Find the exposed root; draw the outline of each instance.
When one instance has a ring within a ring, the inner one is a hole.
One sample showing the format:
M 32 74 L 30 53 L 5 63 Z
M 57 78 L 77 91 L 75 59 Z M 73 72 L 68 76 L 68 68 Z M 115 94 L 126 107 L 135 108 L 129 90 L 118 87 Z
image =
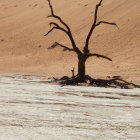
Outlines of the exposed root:
M 140 88 L 140 85 L 137 85 L 131 82 L 126 81 L 118 77 L 116 77 L 109 79 L 95 79 L 87 75 L 86 74 L 84 81 L 84 82 L 80 80 L 79 76 L 75 76 L 71 78 L 70 78 L 67 76 L 63 76 L 63 77 L 59 79 L 55 79 L 55 81 L 62 85 L 84 85 L 82 84 L 96 87 L 102 87 L 109 88 L 107 87 L 114 88 L 129 89 L 136 88 Z

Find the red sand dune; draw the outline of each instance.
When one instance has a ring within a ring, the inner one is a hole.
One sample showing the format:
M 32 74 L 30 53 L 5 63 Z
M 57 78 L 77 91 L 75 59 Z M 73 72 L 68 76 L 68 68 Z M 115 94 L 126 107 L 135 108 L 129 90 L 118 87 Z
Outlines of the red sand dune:
M 71 75 L 71 71 L 70 71 L 73 67 L 77 68 L 77 60 L 76 55 L 70 52 L 62 52 L 62 48 L 57 48 L 53 50 L 49 50 L 47 49 L 54 41 L 58 41 L 63 44 L 71 46 L 68 38 L 62 33 L 58 31 L 54 32 L 45 38 L 44 35 L 50 28 L 48 22 L 53 19 L 45 18 L 50 14 L 50 10 L 46 1 L 47 0 L 1 0 L 0 3 L 0 72 L 3 73 L 29 74 L 40 75 L 54 76 Z M 105 60 L 96 58 L 91 58 L 87 63 L 87 73 L 93 76 L 98 77 L 104 77 L 108 76 L 119 75 L 126 79 L 136 82 L 140 83 L 140 38 L 140 17 L 139 9 L 140 5 L 140 0 L 104 0 L 103 5 L 100 9 L 99 16 L 98 20 L 105 20 L 118 23 L 119 29 L 108 25 L 103 25 L 97 28 L 92 37 L 90 43 L 90 48 L 92 52 L 99 53 L 107 56 L 112 58 L 114 62 L 109 62 Z M 93 20 L 93 14 L 95 7 L 99 0 L 52 0 L 56 13 L 64 19 L 68 23 L 72 30 L 77 44 L 81 49 L 84 44 L 85 39 L 90 27 Z

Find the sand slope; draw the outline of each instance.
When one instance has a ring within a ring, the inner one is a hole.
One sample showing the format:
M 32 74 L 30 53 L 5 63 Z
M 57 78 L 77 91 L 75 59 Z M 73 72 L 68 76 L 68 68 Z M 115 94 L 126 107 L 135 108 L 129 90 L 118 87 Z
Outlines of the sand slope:
M 57 31 L 46 37 L 42 36 L 49 30 L 48 22 L 49 24 L 50 19 L 46 18 L 50 13 L 47 2 L 44 0 L 37 1 L 39 0 L 1 0 L 0 3 L 0 73 L 16 73 L 35 74 L 51 76 L 52 75 L 71 75 L 70 69 L 72 69 L 72 67 L 76 67 L 76 63 L 77 63 L 75 54 L 68 52 L 62 52 L 60 48 L 50 51 L 46 49 L 55 41 L 58 41 L 62 43 L 71 47 L 68 38 L 62 33 Z M 115 21 L 119 26 L 119 30 L 116 28 L 107 25 L 98 27 L 94 33 L 91 39 L 90 44 L 91 51 L 109 56 L 113 59 L 113 62 L 108 62 L 105 60 L 93 58 L 88 61 L 87 66 L 87 70 L 88 74 L 94 75 L 97 77 L 104 77 L 108 75 L 120 75 L 126 79 L 130 79 L 134 81 L 140 81 L 139 74 L 140 76 L 140 42 L 139 38 L 140 32 L 140 16 L 139 12 L 140 0 L 104 0 L 103 6 L 100 10 L 99 15 L 99 20 Z M 90 28 L 93 17 L 93 12 L 96 4 L 100 0 L 68 0 L 70 1 L 62 0 L 51 0 L 57 13 L 69 24 L 72 29 L 74 36 L 79 47 L 82 47 L 85 41 L 85 38 Z

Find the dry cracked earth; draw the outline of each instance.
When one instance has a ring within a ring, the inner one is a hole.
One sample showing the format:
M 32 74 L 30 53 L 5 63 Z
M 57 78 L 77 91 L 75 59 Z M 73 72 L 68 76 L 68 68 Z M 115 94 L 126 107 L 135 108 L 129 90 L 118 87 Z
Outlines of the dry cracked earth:
M 15 75 L 13 76 L 1 76 L 0 79 L 0 140 L 67 140 L 110 140 L 139 140 L 140 136 L 140 89 L 123 90 L 121 89 L 111 89 L 88 87 L 78 87 L 66 86 L 62 87 L 58 85 L 52 85 L 46 84 L 46 77 L 40 77 L 23 76 Z

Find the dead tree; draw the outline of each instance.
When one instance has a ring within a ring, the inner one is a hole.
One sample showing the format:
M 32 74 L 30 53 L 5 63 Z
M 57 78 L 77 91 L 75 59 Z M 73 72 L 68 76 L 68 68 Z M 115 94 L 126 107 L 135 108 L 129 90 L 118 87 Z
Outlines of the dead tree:
M 50 33 L 55 30 L 59 30 L 63 32 L 69 37 L 72 47 L 73 48 L 70 48 L 57 42 L 56 42 L 48 49 L 52 49 L 55 48 L 59 46 L 59 47 L 63 48 L 63 51 L 71 51 L 77 54 L 78 62 L 78 77 L 80 82 L 84 82 L 85 80 L 86 71 L 85 64 L 87 59 L 91 57 L 95 57 L 102 58 L 107 60 L 112 61 L 112 59 L 106 56 L 94 53 L 91 53 L 89 49 L 89 42 L 92 35 L 96 27 L 97 27 L 102 24 L 106 24 L 111 25 L 118 27 L 116 23 L 104 21 L 97 21 L 98 17 L 98 14 L 99 8 L 102 4 L 103 0 L 100 0 L 98 4 L 96 6 L 93 21 L 92 26 L 90 28 L 88 35 L 87 35 L 85 44 L 82 51 L 78 48 L 73 37 L 73 35 L 69 26 L 64 21 L 61 17 L 55 14 L 53 7 L 50 0 L 46 0 L 48 1 L 51 12 L 51 13 L 52 14 L 47 17 L 52 17 L 58 20 L 63 27 L 58 24 L 55 22 L 50 22 L 50 26 L 53 27 L 44 35 L 46 36 Z

